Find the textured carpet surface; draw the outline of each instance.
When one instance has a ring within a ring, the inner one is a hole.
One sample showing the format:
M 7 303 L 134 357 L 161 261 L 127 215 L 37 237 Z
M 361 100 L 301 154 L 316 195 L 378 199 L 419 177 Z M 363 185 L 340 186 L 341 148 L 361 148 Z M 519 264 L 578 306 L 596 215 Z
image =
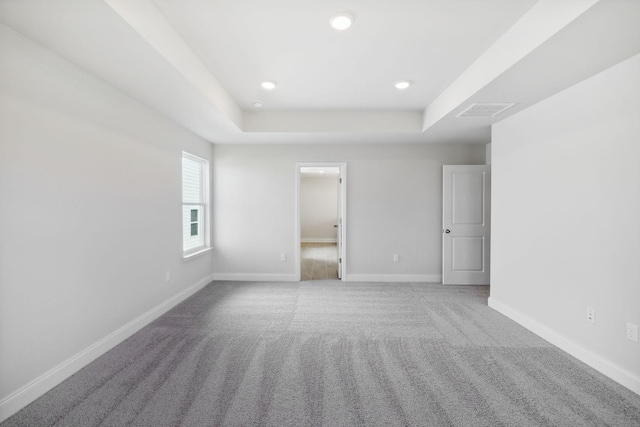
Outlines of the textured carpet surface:
M 397 426 L 640 426 L 640 397 L 545 342 L 486 306 L 488 287 L 451 287 L 420 283 L 345 283 L 334 281 L 290 283 L 214 282 L 91 364 L 5 422 L 2 427 L 21 426 Z

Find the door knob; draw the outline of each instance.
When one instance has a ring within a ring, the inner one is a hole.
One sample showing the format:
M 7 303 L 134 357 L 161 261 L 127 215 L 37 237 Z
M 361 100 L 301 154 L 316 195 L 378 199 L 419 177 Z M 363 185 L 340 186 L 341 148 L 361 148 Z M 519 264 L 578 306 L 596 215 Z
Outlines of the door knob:
M 447 229 L 446 228 L 445 233 L 449 234 L 447 233 L 450 233 L 450 231 L 451 230 Z

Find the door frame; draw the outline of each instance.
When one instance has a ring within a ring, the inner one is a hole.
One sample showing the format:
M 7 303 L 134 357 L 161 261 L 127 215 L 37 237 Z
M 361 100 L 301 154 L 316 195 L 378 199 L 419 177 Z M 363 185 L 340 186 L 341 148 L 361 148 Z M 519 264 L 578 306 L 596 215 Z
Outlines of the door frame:
M 342 281 L 347 281 L 347 260 L 346 256 L 347 240 L 347 162 L 296 162 L 295 189 L 295 193 L 296 201 L 295 206 L 296 234 L 295 257 L 296 264 L 295 273 L 297 282 L 301 280 L 301 221 L 300 202 L 301 178 L 300 167 L 338 167 L 340 170 L 340 176 L 342 180 L 341 189 L 338 196 L 340 198 L 339 202 L 340 210 L 339 214 L 342 219 L 342 238 L 341 253 L 338 253 L 338 258 L 342 260 Z

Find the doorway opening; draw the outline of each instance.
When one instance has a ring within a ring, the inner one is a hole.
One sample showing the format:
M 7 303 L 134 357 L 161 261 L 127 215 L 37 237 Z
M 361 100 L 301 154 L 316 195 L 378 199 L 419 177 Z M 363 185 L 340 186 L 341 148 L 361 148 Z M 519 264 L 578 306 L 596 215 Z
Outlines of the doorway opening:
M 334 280 L 343 279 L 346 263 L 345 254 L 346 217 L 345 213 L 346 203 L 346 163 L 298 163 L 297 168 L 297 254 L 296 259 L 298 280 Z

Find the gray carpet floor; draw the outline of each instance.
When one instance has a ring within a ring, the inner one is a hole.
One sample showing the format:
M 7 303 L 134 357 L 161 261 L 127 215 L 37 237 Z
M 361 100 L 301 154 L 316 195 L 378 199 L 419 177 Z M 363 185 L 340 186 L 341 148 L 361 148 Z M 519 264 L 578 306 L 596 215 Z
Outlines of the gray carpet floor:
M 571 357 L 487 307 L 488 287 L 451 287 L 420 283 L 343 283 L 335 280 L 293 283 L 214 282 L 82 370 L 2 424 L 4 426 L 468 426 L 640 426 L 640 397 Z

